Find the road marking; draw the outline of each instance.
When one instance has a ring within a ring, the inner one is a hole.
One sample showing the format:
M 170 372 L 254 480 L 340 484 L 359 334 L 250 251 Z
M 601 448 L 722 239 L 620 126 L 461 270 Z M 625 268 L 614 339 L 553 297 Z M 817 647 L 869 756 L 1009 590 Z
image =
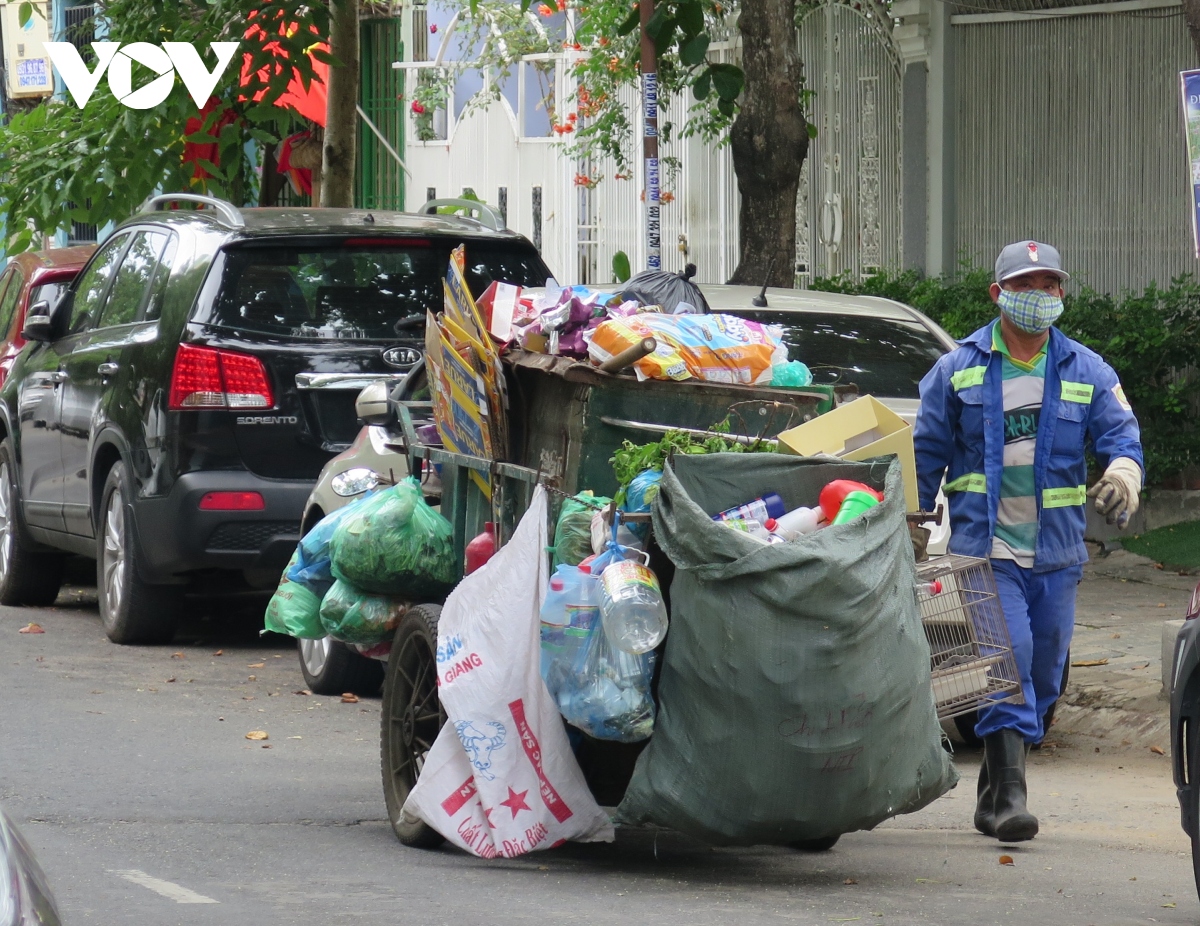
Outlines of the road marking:
M 109 870 L 114 874 L 133 883 L 144 887 L 180 904 L 215 904 L 220 902 L 173 883 L 153 877 L 140 870 Z

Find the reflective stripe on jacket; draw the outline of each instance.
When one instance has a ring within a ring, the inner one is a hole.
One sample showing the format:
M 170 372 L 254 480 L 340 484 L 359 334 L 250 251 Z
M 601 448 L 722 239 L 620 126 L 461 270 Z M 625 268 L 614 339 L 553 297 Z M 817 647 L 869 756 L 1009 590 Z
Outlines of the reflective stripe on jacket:
M 1001 351 L 992 351 L 992 321 L 960 342 L 960 347 L 941 358 L 920 383 L 921 402 L 914 430 L 914 438 L 920 505 L 930 511 L 943 475 L 950 511 L 950 552 L 985 558 L 990 554 L 998 507 L 1003 466 L 1004 430 Z M 1102 469 L 1115 457 L 1130 457 L 1144 469 L 1139 426 L 1124 397 L 1116 372 L 1097 354 L 1052 327 L 1048 344 L 1044 393 L 1037 435 L 1034 468 L 1038 521 L 1034 571 L 1042 572 L 1087 562 L 1088 556 L 1084 545 L 1086 476 L 1085 443 L 1089 438 Z

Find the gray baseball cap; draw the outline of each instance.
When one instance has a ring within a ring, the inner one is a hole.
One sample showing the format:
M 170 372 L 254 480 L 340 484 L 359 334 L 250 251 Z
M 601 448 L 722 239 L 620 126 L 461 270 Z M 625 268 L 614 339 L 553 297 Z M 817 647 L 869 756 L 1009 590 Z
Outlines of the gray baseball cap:
M 1000 282 L 1023 274 L 1042 271 L 1054 273 L 1063 281 L 1069 280 L 1070 276 L 1061 268 L 1061 259 L 1058 250 L 1050 245 L 1034 241 L 1021 241 L 1010 244 L 1003 248 L 995 263 L 995 281 Z

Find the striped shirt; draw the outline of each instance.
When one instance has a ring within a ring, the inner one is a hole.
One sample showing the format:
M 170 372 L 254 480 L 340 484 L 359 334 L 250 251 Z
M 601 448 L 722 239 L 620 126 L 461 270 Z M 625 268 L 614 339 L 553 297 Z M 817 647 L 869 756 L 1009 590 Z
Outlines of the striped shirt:
M 1005 436 L 1000 497 L 991 552 L 991 558 L 1011 560 L 1025 568 L 1033 567 L 1038 525 L 1034 472 L 1036 440 L 1044 389 L 1046 355 L 1044 349 L 1028 363 L 1012 358 L 1002 338 L 999 319 L 992 332 L 993 349 L 1002 352 L 1003 401 Z

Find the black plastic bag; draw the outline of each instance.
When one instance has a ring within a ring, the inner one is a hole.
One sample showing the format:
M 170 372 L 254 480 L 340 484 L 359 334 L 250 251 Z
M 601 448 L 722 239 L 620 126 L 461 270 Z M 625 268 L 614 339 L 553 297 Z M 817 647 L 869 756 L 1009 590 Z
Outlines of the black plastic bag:
M 696 273 L 695 264 L 688 264 L 682 273 L 649 270 L 638 273 L 629 280 L 623 291 L 623 299 L 637 301 L 644 305 L 660 305 L 664 313 L 672 315 L 681 302 L 689 303 L 697 314 L 710 314 L 711 311 L 699 286 L 690 280 Z

